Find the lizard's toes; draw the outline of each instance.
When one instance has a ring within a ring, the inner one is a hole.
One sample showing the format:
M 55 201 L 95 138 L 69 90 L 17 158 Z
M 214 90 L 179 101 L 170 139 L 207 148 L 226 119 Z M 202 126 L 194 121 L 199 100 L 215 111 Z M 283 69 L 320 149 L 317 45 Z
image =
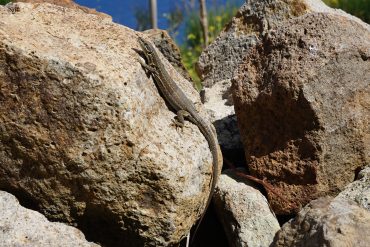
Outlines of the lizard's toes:
M 182 134 L 183 132 L 183 127 L 185 126 L 174 119 L 172 119 L 172 124 L 171 122 L 170 126 L 176 128 L 176 130 L 178 133 L 180 128 L 181 132 Z

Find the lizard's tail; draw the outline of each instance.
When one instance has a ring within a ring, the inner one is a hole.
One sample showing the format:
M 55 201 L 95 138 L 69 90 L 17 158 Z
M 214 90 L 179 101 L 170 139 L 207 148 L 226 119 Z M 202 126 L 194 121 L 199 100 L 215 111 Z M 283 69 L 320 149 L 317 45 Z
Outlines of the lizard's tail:
M 213 161 L 212 164 L 212 174 L 211 181 L 210 192 L 209 196 L 207 200 L 206 206 L 198 222 L 197 223 L 191 238 L 191 244 L 192 246 L 196 237 L 196 234 L 202 221 L 207 210 L 212 200 L 215 187 L 217 183 L 219 173 L 222 167 L 222 155 L 215 132 L 210 123 L 209 124 L 201 118 L 194 118 L 197 119 L 197 125 L 202 133 L 205 137 L 207 141 L 212 154 Z

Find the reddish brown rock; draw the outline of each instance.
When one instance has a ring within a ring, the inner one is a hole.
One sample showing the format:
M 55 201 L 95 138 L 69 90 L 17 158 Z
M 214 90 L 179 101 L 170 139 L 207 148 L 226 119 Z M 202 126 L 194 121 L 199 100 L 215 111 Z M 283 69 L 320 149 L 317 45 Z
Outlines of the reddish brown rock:
M 253 175 L 269 181 L 285 200 L 275 194 L 269 194 L 271 204 L 277 214 L 289 214 L 295 212 L 311 200 L 323 195 L 335 195 L 354 179 L 357 171 L 370 162 L 370 29 L 368 25 L 356 19 L 330 13 L 310 13 L 282 23 L 274 30 L 270 31 L 258 45 L 247 53 L 245 60 L 233 82 L 233 96 L 240 129 L 250 170 Z
M 212 115 L 218 135 L 218 140 L 224 151 L 226 151 L 225 156 L 228 160 L 239 163 L 238 159 L 244 161 L 244 155 L 239 155 L 239 151 L 243 154 L 243 147 L 237 125 L 237 121 L 235 113 L 231 87 L 231 79 L 235 76 L 235 72 L 243 61 L 243 59 L 249 50 L 257 45 L 266 35 L 270 30 L 274 30 L 281 25 L 282 22 L 299 17 L 308 13 L 334 13 L 342 15 L 348 15 L 342 11 L 331 9 L 320 0 L 271 0 L 267 1 L 255 0 L 248 0 L 241 6 L 236 14 L 214 41 L 207 47 L 202 52 L 196 65 L 197 71 L 202 81 L 202 100 L 206 108 Z

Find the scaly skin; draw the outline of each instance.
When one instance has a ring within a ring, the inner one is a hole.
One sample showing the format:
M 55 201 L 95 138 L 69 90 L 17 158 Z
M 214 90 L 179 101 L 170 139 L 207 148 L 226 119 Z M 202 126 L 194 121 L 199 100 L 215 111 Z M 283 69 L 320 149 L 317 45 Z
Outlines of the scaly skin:
M 199 220 L 193 236 L 194 241 L 195 234 L 211 201 L 218 177 L 218 172 L 222 165 L 222 155 L 218 143 L 217 137 L 211 124 L 200 116 L 195 108 L 194 104 L 187 97 L 167 72 L 154 47 L 150 42 L 138 36 L 138 39 L 147 63 L 145 63 L 139 60 L 143 67 L 149 71 L 154 79 L 154 81 L 164 97 L 166 101 L 178 115 L 176 124 L 182 127 L 184 123 L 184 118 L 186 118 L 198 127 L 206 139 L 212 154 L 213 160 L 213 167 L 211 188 L 209 196 L 207 200 L 206 207 Z

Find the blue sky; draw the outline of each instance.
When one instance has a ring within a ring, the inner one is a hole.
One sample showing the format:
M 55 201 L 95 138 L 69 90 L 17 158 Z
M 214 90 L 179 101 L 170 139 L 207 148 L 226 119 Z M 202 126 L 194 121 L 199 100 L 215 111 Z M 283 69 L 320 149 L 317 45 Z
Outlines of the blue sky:
M 134 15 L 135 9 L 138 8 L 149 9 L 149 0 L 75 0 L 78 4 L 89 7 L 108 14 L 113 17 L 113 21 L 129 27 L 135 29 L 136 27 L 136 21 Z M 167 20 L 163 16 L 164 14 L 169 12 L 173 9 L 176 4 L 181 4 L 184 0 L 157 0 L 158 10 L 158 25 L 160 29 L 167 29 Z M 227 2 L 230 2 L 230 0 L 206 0 L 208 9 L 214 5 L 223 5 Z M 241 6 L 245 0 L 232 0 Z

